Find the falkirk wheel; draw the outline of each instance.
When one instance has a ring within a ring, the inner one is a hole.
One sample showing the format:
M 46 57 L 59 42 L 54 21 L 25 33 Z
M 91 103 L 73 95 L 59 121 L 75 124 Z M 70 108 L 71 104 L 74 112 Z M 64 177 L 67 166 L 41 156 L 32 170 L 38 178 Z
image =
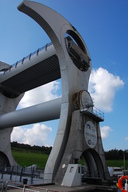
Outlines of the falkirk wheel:
M 88 91 L 88 84 L 91 71 L 91 59 L 88 50 L 84 41 L 76 29 L 62 16 L 50 8 L 38 3 L 29 1 L 23 1 L 18 7 L 18 9 L 33 18 L 45 31 L 51 40 L 56 52 L 58 58 L 60 75 L 62 83 L 62 96 L 61 100 L 57 100 L 53 106 L 53 114 L 56 109 L 58 102 L 60 108 L 59 115 L 59 125 L 55 141 L 44 170 L 44 178 L 47 184 L 52 182 L 61 183 L 63 179 L 69 164 L 77 164 L 81 158 L 84 162 L 88 177 L 98 178 L 105 180 L 109 179 L 109 174 L 105 158 L 101 137 L 99 122 L 104 120 L 100 115 L 95 113 L 92 99 Z M 0 89 L 0 165 L 2 165 L 5 161 L 7 166 L 17 165 L 11 154 L 10 136 L 14 126 L 20 125 L 20 119 L 17 125 L 14 120 L 18 119 L 16 108 L 25 93 L 21 93 L 16 96 L 12 89 L 13 98 L 6 94 L 10 90 L 9 87 L 6 91 L 6 86 L 2 86 L 1 82 Z M 30 118 L 30 111 L 28 108 L 26 118 L 23 113 L 19 116 L 24 122 L 24 118 L 29 119 L 32 124 L 32 118 Z M 0 69 L 2 70 L 9 65 L 1 62 Z M 35 121 L 39 122 L 38 118 L 39 114 L 34 113 Z M 52 105 L 49 101 L 49 105 L 52 109 Z M 44 114 L 46 108 L 44 106 Z M 14 116 L 11 116 L 12 112 Z M 48 117 L 49 113 L 46 114 Z

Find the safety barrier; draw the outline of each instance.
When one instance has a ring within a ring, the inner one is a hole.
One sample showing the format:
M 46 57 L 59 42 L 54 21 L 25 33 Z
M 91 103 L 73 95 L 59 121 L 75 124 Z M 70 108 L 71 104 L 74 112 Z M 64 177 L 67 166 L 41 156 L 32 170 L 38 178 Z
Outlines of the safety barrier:
M 29 184 L 33 184 L 35 179 L 37 184 L 38 183 L 42 181 L 43 179 L 44 170 L 42 169 L 37 168 L 36 166 L 26 167 L 14 166 L 10 166 L 12 167 L 0 167 L 0 179 L 4 181 L 8 180 L 9 181 L 13 181 L 17 182 L 22 183 L 25 178 L 29 179 L 28 180 Z
M 12 69 L 11 68 L 15 67 L 16 69 L 17 65 L 18 65 L 22 63 L 23 64 L 26 59 L 29 59 L 30 60 L 32 56 L 37 55 L 42 51 L 45 50 L 46 51 L 48 47 L 52 45 L 51 41 L 50 43 L 49 43 L 42 47 L 33 52 L 26 56 L 22 58 L 22 59 L 11 65 L 7 68 L 3 70 L 0 71 L 0 75 L 3 74 L 4 74 L 8 71 Z
M 37 187 L 23 184 L 22 185 L 14 182 L 10 182 L 6 181 L 7 182 L 1 181 L 0 182 L 1 186 L 0 187 L 0 191 L 3 192 L 7 192 L 7 191 L 11 192 L 16 190 L 16 192 L 26 192 L 24 191 L 29 192 L 58 192 L 58 191 L 46 188 L 39 186 L 35 186 Z
M 103 119 L 104 119 L 104 113 L 100 110 L 95 107 L 93 107 L 93 113 L 99 117 Z

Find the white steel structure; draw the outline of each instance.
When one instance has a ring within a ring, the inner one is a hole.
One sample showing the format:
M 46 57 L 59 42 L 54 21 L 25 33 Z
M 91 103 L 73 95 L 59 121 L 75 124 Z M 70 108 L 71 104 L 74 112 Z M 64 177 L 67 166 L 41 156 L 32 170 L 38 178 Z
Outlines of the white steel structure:
M 94 113 L 93 103 L 90 95 L 88 91 L 88 84 L 91 71 L 91 59 L 88 50 L 84 41 L 78 32 L 68 21 L 55 11 L 41 4 L 29 1 L 23 1 L 18 7 L 19 10 L 25 13 L 35 20 L 45 31 L 51 39 L 52 44 L 36 51 L 34 54 L 31 54 L 12 66 L 2 63 L 0 65 L 1 74 L 0 77 L 0 149 L 0 165 L 6 164 L 11 165 L 17 165 L 11 154 L 10 139 L 10 135 L 14 126 L 21 125 L 60 118 L 59 125 L 54 145 L 46 165 L 45 170 L 44 179 L 46 183 L 56 182 L 57 183 L 61 183 L 63 179 L 69 164 L 77 163 L 82 158 L 85 162 L 87 177 L 99 178 L 104 180 L 109 178 L 108 170 L 106 164 L 102 143 L 99 125 L 99 121 L 103 121 L 103 117 Z M 25 109 L 15 111 L 16 108 L 23 96 L 25 91 L 29 90 L 57 79 L 62 79 L 62 98 Z M 50 108 L 51 113 L 48 112 Z

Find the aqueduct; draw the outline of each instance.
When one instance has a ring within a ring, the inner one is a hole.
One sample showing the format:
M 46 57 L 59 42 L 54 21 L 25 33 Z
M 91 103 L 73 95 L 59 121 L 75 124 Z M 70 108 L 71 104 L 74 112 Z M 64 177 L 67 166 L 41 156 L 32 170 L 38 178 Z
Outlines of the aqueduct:
M 100 114 L 95 113 L 92 99 L 88 91 L 88 84 L 91 71 L 91 59 L 86 44 L 76 29 L 63 17 L 52 9 L 41 4 L 29 1 L 23 1 L 18 7 L 19 10 L 25 13 L 35 20 L 45 31 L 50 38 L 52 43 L 42 49 L 40 49 L 19 61 L 15 65 L 11 66 L 2 62 L 0 64 L 0 69 L 1 73 L 0 78 L 0 165 L 6 164 L 9 165 L 16 165 L 16 163 L 12 156 L 10 142 L 10 136 L 14 126 L 16 126 L 45 121 L 59 118 L 59 125 L 53 148 L 50 155 L 45 168 L 45 178 L 46 183 L 50 183 L 54 181 L 61 184 L 69 164 L 77 164 L 82 157 L 83 161 L 84 161 L 87 173 L 87 177 L 100 178 L 103 180 L 109 179 L 109 175 L 105 159 L 104 152 L 102 145 L 99 122 L 104 120 Z M 61 98 L 21 110 L 15 110 L 18 104 L 26 91 L 48 83 L 61 77 L 62 85 L 62 98 Z

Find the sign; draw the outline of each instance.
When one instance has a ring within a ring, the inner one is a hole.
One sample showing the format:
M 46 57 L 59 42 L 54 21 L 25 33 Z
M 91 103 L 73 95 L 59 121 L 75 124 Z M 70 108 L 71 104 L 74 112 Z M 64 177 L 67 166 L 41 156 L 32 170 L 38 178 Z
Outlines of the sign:
M 87 144 L 90 148 L 94 148 L 96 146 L 97 142 L 97 134 L 96 129 L 94 125 L 91 121 L 87 121 L 85 125 L 84 132 L 85 139 Z

